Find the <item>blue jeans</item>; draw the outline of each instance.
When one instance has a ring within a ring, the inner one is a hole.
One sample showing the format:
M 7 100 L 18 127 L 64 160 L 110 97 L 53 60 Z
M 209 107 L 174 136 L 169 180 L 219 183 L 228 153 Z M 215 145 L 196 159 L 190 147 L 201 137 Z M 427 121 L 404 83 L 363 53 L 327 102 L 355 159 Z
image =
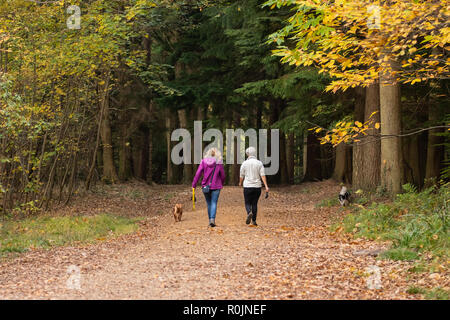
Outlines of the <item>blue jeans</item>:
M 217 208 L 217 204 L 220 193 L 220 189 L 215 189 L 217 190 L 210 190 L 210 192 L 208 193 L 204 193 L 207 205 L 209 219 L 215 219 L 216 215 Z

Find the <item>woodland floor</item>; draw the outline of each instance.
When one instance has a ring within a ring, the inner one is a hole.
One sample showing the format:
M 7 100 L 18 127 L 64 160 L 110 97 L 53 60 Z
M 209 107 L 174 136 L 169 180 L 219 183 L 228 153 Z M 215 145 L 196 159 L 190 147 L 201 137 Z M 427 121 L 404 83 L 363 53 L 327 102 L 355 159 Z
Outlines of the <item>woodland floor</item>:
M 0 299 L 416 299 L 420 296 L 405 293 L 409 287 L 418 284 L 431 288 L 443 284 L 441 280 L 422 274 L 407 272 L 414 262 L 382 260 L 360 252 L 379 249 L 387 246 L 376 242 L 331 234 L 327 227 L 346 212 L 338 208 L 317 208 L 316 203 L 337 194 L 340 188 L 335 182 L 325 181 L 288 187 L 272 188 L 269 199 L 260 199 L 258 227 L 250 227 L 245 224 L 242 189 L 235 187 L 225 187 L 220 196 L 216 228 L 209 228 L 203 195 L 199 195 L 196 211 L 192 211 L 190 200 L 190 188 L 185 186 L 160 186 L 148 187 L 139 183 L 104 187 L 77 199 L 69 207 L 56 210 L 54 214 L 83 215 L 101 213 L 144 217 L 138 232 L 91 244 L 32 251 L 0 262 Z M 376 264 L 381 270 L 382 289 L 372 290 L 367 288 L 365 269 Z M 68 269 L 72 264 L 81 268 L 81 290 L 67 289 Z M 170 212 L 172 205 L 182 201 L 185 209 L 182 221 L 176 224 Z

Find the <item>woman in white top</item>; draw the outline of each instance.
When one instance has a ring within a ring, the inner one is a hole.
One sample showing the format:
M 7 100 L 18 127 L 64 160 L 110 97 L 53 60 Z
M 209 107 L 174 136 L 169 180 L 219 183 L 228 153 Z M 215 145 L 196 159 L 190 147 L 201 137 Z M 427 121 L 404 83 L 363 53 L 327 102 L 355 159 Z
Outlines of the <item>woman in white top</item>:
M 251 224 L 256 226 L 257 210 L 257 204 L 261 194 L 261 179 L 264 184 L 267 193 L 269 190 L 263 164 L 256 157 L 256 150 L 254 147 L 250 147 L 245 151 L 248 157 L 246 161 L 243 162 L 240 169 L 240 178 L 239 187 L 243 184 L 244 190 L 244 197 L 247 214 L 246 224 L 253 223 Z

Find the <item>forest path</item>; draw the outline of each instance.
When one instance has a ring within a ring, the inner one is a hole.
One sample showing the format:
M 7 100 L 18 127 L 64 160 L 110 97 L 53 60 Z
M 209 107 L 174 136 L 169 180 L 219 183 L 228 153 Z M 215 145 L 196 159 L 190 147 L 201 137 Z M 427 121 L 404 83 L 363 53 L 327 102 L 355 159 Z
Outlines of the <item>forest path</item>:
M 405 293 L 408 287 L 401 274 L 411 265 L 407 262 L 379 261 L 370 255 L 360 254 L 361 250 L 380 248 L 381 244 L 369 241 L 333 236 L 327 227 L 332 221 L 343 214 L 338 208 L 317 208 L 316 203 L 337 193 L 340 187 L 331 181 L 280 188 L 274 188 L 268 199 L 260 199 L 258 226 L 252 227 L 245 224 L 242 189 L 228 186 L 221 191 L 215 228 L 209 228 L 203 195 L 199 195 L 196 212 L 187 203 L 189 192 L 185 189 L 177 194 L 186 202 L 182 222 L 176 224 L 169 213 L 146 219 L 139 232 L 91 245 L 32 251 L 12 260 L 0 262 L 0 299 L 7 299 L 356 299 L 417 299 Z M 370 290 L 367 286 L 366 268 L 376 264 L 381 270 L 382 289 Z M 67 288 L 68 268 L 71 264 L 81 269 L 81 285 L 79 290 Z

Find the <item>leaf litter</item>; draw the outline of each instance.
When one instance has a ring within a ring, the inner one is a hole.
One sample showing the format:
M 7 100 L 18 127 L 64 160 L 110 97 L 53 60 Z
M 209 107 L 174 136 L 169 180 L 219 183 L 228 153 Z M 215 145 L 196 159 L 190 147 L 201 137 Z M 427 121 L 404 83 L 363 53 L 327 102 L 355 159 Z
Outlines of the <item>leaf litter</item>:
M 407 294 L 408 288 L 415 285 L 430 288 L 439 285 L 449 289 L 449 273 L 436 274 L 410 273 L 414 262 L 404 261 L 378 260 L 376 255 L 386 248 L 387 244 L 330 232 L 328 226 L 347 213 L 338 207 L 316 208 L 317 203 L 338 193 L 340 186 L 331 180 L 272 189 L 270 198 L 259 200 L 258 227 L 246 226 L 242 189 L 235 187 L 225 187 L 220 194 L 215 228 L 209 228 L 204 199 L 199 198 L 196 204 L 197 210 L 192 212 L 189 186 L 148 186 L 138 183 L 103 187 L 100 191 L 81 195 L 68 206 L 55 209 L 53 214 L 91 215 L 104 212 L 141 218 L 139 232 L 100 241 L 94 244 L 59 247 L 48 250 L 35 249 L 12 259 L 0 261 L 0 298 L 5 299 L 421 299 L 420 295 Z M 376 265 L 380 271 L 382 288 L 369 290 L 367 269 Z M 70 276 L 67 271 L 71 265 L 80 268 L 80 289 L 69 289 L 66 282 Z M 183 221 L 175 223 L 170 211 L 175 203 L 184 204 Z

